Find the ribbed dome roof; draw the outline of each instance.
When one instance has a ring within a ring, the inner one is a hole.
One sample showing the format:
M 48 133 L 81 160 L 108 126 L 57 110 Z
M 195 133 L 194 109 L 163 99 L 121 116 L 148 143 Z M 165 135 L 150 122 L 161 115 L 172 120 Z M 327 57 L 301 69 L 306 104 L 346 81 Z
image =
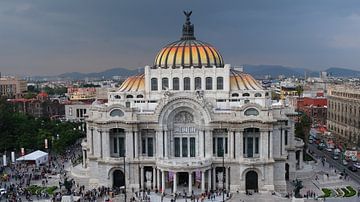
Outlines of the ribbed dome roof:
M 183 27 L 183 32 L 181 40 L 171 43 L 162 48 L 157 55 L 154 62 L 154 68 L 168 68 L 191 67 L 191 66 L 199 68 L 204 67 L 202 66 L 209 67 L 215 66 L 218 67 L 223 67 L 224 63 L 221 54 L 211 45 L 198 40 L 197 41 L 194 35 L 194 25 L 190 23 L 190 18 L 191 12 L 184 12 L 186 16 L 186 21 Z
M 240 71 L 238 71 L 231 69 L 230 72 L 230 89 L 231 91 L 244 90 L 263 90 L 263 88 L 260 83 L 256 80 L 250 75 Z
M 120 92 L 132 92 L 143 91 L 145 88 L 145 78 L 144 74 L 140 74 L 140 75 L 128 77 L 121 85 L 119 89 Z

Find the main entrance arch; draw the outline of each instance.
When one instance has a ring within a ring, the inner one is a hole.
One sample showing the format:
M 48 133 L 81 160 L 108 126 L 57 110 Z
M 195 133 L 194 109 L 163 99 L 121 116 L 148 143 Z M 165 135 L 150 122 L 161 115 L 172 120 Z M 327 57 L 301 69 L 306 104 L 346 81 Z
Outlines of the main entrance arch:
M 115 170 L 113 173 L 113 187 L 115 188 L 119 188 L 125 186 L 125 178 L 124 173 L 120 170 Z
M 258 174 L 254 171 L 250 171 L 246 173 L 246 178 L 245 176 L 246 184 L 245 186 L 246 190 L 252 190 L 257 191 L 258 189 Z

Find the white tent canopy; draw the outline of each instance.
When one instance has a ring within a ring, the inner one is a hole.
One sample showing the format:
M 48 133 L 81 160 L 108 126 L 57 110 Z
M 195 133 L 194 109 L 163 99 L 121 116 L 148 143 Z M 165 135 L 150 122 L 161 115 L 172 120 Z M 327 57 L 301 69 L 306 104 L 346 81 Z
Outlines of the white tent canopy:
M 15 160 L 18 161 L 25 161 L 35 163 L 38 167 L 41 164 L 46 163 L 48 160 L 48 153 L 38 150 L 31 153 L 21 157 Z

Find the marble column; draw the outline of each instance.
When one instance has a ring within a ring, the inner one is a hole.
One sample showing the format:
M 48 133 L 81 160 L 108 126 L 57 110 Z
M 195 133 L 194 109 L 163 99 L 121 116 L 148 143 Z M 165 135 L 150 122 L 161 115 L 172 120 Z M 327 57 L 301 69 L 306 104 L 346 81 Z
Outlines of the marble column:
M 157 176 L 156 179 L 157 185 L 156 187 L 159 191 L 160 189 L 160 170 L 158 169 L 156 169 Z
M 82 150 L 83 152 L 83 168 L 86 168 L 87 167 L 86 162 L 86 150 Z
M 201 178 L 201 191 L 204 192 L 205 192 L 205 171 L 201 171 L 201 175 L 202 173 Z
M 156 183 L 156 169 L 157 168 L 153 167 L 153 188 L 155 191 Z
M 125 136 L 126 134 L 125 141 L 125 154 L 126 158 L 133 158 L 133 154 L 132 150 L 133 144 L 133 135 L 132 130 L 126 130 Z
M 230 167 L 227 167 L 226 170 L 226 184 L 225 188 L 228 190 L 230 190 L 230 175 L 229 170 L 230 172 Z
M 300 151 L 299 162 L 299 169 L 302 169 L 303 165 L 302 166 L 303 160 L 303 150 Z
M 236 148 L 239 148 L 239 157 L 237 157 L 241 159 L 244 158 L 243 149 L 244 151 L 243 145 L 244 147 L 243 138 L 243 131 L 238 131 L 237 134 L 238 132 L 238 137 L 236 137 L 240 140 L 238 141 L 239 143 L 239 147 Z
M 209 158 L 213 156 L 213 150 L 212 152 L 213 144 L 212 146 L 213 142 L 212 131 L 210 130 L 205 130 L 205 140 L 206 138 L 205 147 L 205 155 L 208 159 Z
M 230 130 L 228 131 L 228 135 L 229 147 L 228 145 L 229 151 L 229 158 L 232 159 L 233 159 L 234 155 L 234 131 Z
M 173 193 L 176 193 L 177 191 L 177 174 L 178 173 L 174 172 L 173 177 Z
M 188 185 L 189 195 L 193 194 L 192 193 L 192 172 L 189 172 L 188 175 L 188 179 L 189 177 L 188 181 Z
M 161 192 L 164 193 L 165 193 L 165 187 L 166 189 L 165 184 L 165 172 L 163 169 L 161 172 L 161 178 L 162 182 L 161 187 Z
M 103 157 L 108 158 L 110 157 L 110 143 L 109 130 L 104 130 L 102 134 L 102 143 Z
M 139 132 L 138 131 L 134 131 L 135 137 L 135 144 L 134 142 L 135 148 L 135 158 L 138 158 L 139 156 L 139 145 L 138 147 L 139 141 Z
M 273 150 L 274 152 L 273 147 L 273 132 L 272 131 L 268 131 L 270 135 L 269 141 L 270 145 L 270 157 L 272 160 L 273 156 Z
M 210 169 L 206 172 L 208 172 L 208 184 L 207 191 L 210 191 L 211 189 L 211 182 L 212 184 L 211 175 L 211 169 Z
M 212 173 L 213 179 L 212 183 L 213 181 L 212 188 L 214 191 L 216 188 L 216 168 L 214 168 L 216 167 L 212 168 Z
M 90 142 L 91 146 L 90 149 L 91 147 L 91 154 L 94 155 L 94 133 L 93 135 L 94 130 L 95 129 L 91 128 Z
M 168 156 L 168 151 L 169 153 L 168 149 L 170 149 L 168 147 L 169 131 L 165 131 L 164 142 L 163 143 L 165 147 L 165 154 L 164 158 L 166 158 L 167 160 Z
M 141 183 L 140 187 L 143 189 L 145 189 L 145 187 L 144 184 L 145 186 L 144 181 L 144 168 L 142 165 L 141 167 L 140 182 Z
M 103 157 L 103 153 L 102 142 L 103 131 L 102 130 L 98 130 L 99 135 L 98 138 L 99 142 L 98 143 L 99 153 L 98 153 L 101 159 Z

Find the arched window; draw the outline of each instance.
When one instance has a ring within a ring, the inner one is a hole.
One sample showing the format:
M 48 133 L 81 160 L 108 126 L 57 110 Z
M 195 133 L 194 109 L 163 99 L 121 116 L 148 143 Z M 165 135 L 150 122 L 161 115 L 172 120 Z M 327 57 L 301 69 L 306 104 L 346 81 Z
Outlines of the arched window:
M 114 98 L 117 99 L 121 99 L 121 96 L 119 95 L 115 95 Z
M 110 112 L 110 116 L 113 117 L 117 116 L 120 117 L 124 116 L 124 115 L 123 111 L 122 111 L 118 109 L 115 109 Z
M 245 110 L 244 114 L 247 116 L 258 116 L 259 115 L 259 111 L 254 108 L 250 108 L 246 110 Z
M 143 98 L 143 95 L 139 94 L 141 95 L 137 95 L 136 98 Z
M 126 98 L 133 98 L 133 95 L 127 95 Z
M 261 97 L 262 96 L 261 93 L 255 93 L 255 97 Z
M 179 78 L 175 77 L 174 79 L 173 77 L 173 90 L 179 90 L 179 85 L 180 87 L 179 82 Z
M 239 97 L 239 94 L 238 93 L 234 93 L 233 92 L 232 97 Z
M 153 91 L 157 91 L 158 89 L 158 82 L 157 78 L 152 78 L 151 81 L 151 90 Z
M 184 90 L 190 90 L 190 78 L 189 77 L 185 77 L 184 80 Z
M 243 93 L 242 96 L 245 97 L 249 97 L 251 95 L 248 93 Z
M 195 77 L 195 90 L 201 90 L 202 89 L 201 86 L 201 77 Z
M 217 77 L 217 90 L 223 90 L 223 77 Z
M 212 90 L 212 77 L 206 77 L 206 90 Z
M 162 78 L 162 90 L 167 90 L 169 87 L 169 82 L 168 78 L 164 77 L 166 78 Z

